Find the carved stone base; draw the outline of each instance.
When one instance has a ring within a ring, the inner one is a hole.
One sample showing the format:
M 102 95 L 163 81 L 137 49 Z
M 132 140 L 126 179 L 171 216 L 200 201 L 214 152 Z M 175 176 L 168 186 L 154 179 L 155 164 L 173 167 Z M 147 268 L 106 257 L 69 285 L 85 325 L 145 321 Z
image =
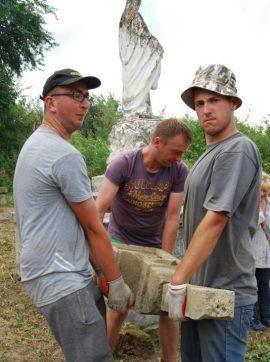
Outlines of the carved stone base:
M 109 136 L 110 151 L 110 155 L 107 161 L 109 165 L 113 159 L 119 155 L 125 152 L 133 149 L 140 148 L 146 146 L 149 142 L 151 138 L 153 131 L 156 126 L 160 121 L 160 118 L 154 119 L 135 118 L 131 119 L 121 119 L 117 124 L 113 126 L 112 130 Z

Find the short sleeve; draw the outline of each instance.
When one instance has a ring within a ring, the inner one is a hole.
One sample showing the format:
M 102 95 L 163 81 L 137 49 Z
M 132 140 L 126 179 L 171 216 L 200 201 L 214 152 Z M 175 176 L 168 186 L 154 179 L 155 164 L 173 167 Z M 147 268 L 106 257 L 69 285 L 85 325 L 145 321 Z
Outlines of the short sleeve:
M 52 173 L 54 180 L 56 184 L 60 189 L 65 198 L 70 202 L 81 202 L 86 200 L 92 197 L 91 185 L 89 178 L 87 174 L 87 170 L 85 162 L 82 155 L 78 153 L 72 153 L 62 157 L 55 162 L 52 168 Z
M 216 211 L 222 211 L 227 213 L 230 218 L 233 215 L 243 198 L 251 186 L 254 178 L 257 172 L 254 162 L 243 152 L 227 152 L 221 154 L 216 158 L 212 172 L 210 185 L 204 202 L 204 207 L 209 210 Z
M 124 181 L 126 177 L 128 165 L 127 159 L 126 159 L 125 155 L 121 155 L 114 160 L 112 162 L 108 167 L 105 173 L 105 177 L 107 178 L 113 183 L 118 186 L 120 186 Z
M 176 172 L 174 173 L 174 177 L 172 185 L 171 192 L 178 193 L 182 192 L 184 191 L 184 187 L 185 181 L 189 172 L 189 170 L 186 165 L 182 162 L 181 163 L 177 163 L 176 168 Z

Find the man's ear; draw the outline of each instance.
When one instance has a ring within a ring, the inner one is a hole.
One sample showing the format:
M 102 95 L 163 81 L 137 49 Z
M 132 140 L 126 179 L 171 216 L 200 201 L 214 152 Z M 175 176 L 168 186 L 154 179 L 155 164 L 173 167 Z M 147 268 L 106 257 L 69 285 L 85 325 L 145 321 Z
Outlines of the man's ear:
M 155 148 L 159 148 L 161 143 L 161 138 L 159 137 L 155 137 L 152 141 L 153 144 Z
M 53 97 L 49 96 L 47 96 L 44 101 L 45 104 L 47 109 L 48 109 L 53 112 L 55 111 L 55 99 Z
M 239 103 L 237 99 L 233 97 L 231 97 L 232 110 L 235 111 L 236 110 Z

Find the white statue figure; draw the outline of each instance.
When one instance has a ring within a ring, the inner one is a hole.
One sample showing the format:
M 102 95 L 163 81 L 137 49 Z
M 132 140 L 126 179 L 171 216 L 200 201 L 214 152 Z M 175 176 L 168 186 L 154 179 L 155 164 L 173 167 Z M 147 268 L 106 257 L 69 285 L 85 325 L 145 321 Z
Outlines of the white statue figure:
M 120 57 L 122 62 L 123 102 L 124 118 L 140 117 L 141 118 L 153 118 L 150 99 L 150 90 L 157 89 L 158 81 L 160 76 L 161 66 L 161 61 L 163 54 L 163 48 L 159 42 L 149 31 L 142 17 L 138 11 L 142 0 L 127 0 L 125 8 L 120 21 L 119 30 L 119 39 Z

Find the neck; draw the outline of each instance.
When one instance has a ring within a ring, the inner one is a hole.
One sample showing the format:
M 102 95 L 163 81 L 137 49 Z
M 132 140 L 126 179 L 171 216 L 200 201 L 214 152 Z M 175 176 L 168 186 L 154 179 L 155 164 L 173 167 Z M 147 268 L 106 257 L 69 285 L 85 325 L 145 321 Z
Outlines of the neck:
M 142 155 L 143 163 L 147 171 L 150 172 L 154 173 L 159 171 L 161 168 L 161 167 L 158 162 L 157 162 L 153 156 L 151 145 L 148 145 L 142 149 Z
M 220 142 L 227 138 L 228 138 L 234 135 L 237 131 L 236 127 L 233 121 L 232 122 L 227 129 L 226 129 L 222 132 L 218 133 L 214 135 L 210 135 L 205 133 L 206 143 L 208 145 Z
M 50 116 L 46 115 L 48 116 L 44 116 L 41 126 L 42 128 L 46 128 L 51 130 L 55 132 L 60 136 L 66 140 L 68 140 L 70 135 L 69 134 L 62 124 L 55 118 L 57 117 Z

